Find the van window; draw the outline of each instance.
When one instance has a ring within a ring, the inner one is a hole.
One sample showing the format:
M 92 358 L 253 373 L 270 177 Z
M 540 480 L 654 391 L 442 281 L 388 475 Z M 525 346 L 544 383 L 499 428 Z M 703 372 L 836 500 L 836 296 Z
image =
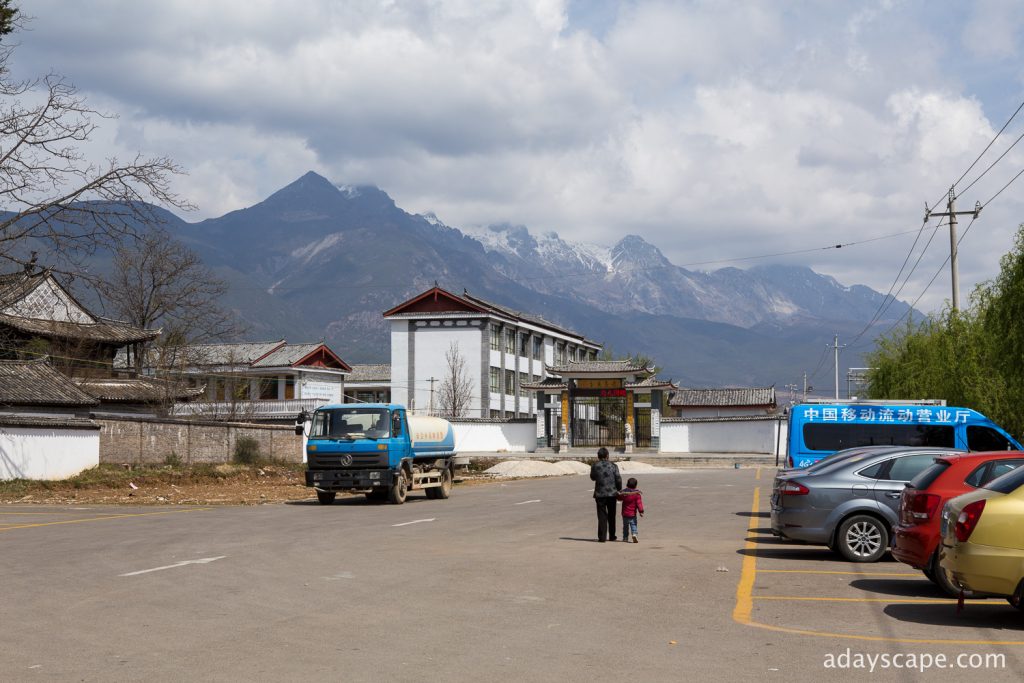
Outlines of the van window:
M 967 433 L 968 447 L 970 451 L 983 451 L 1016 450 L 1012 443 L 1004 436 L 994 429 L 983 426 L 967 426 Z
M 954 447 L 954 427 L 950 425 L 918 424 L 864 424 L 806 423 L 803 427 L 803 436 L 806 449 L 818 451 L 832 451 L 861 446 L 887 445 L 942 447 Z

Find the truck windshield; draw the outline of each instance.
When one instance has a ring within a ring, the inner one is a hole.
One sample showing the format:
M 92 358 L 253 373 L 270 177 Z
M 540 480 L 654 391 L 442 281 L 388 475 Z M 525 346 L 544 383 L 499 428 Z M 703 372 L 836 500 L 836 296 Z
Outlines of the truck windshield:
M 351 439 L 368 438 L 373 439 L 388 438 L 390 433 L 390 425 L 389 410 L 382 408 L 366 408 L 355 406 L 351 408 L 338 408 L 317 410 L 313 419 L 309 436 L 313 438 L 332 438 Z

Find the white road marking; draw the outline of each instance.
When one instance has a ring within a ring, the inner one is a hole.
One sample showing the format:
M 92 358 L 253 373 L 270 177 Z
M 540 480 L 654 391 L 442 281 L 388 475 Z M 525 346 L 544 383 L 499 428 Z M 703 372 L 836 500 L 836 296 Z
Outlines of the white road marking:
M 125 577 L 134 576 L 143 574 L 153 572 L 190 565 L 199 564 L 206 564 L 217 560 L 226 558 L 228 556 L 220 556 L 216 557 L 204 558 L 193 560 L 188 560 L 169 565 L 148 569 L 122 574 L 118 576 Z
M 427 519 L 421 519 L 403 523 L 395 524 L 391 526 L 395 527 L 399 527 L 414 524 L 426 522 L 432 522 L 436 520 L 436 518 L 431 518 Z
M 539 499 L 535 499 L 533 500 L 528 500 L 513 504 L 516 505 L 520 505 L 532 503 L 536 503 L 543 502 Z

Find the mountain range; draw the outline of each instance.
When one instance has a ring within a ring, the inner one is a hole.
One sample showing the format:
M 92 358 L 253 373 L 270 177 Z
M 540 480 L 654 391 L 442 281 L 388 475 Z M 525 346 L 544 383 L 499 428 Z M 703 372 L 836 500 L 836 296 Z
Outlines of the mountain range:
M 883 295 L 862 285 L 846 286 L 807 267 L 774 265 L 700 272 L 673 265 L 656 246 L 636 235 L 627 235 L 610 247 L 566 241 L 551 231 L 536 237 L 526 227 L 503 224 L 468 232 L 447 225 L 434 214 L 414 215 L 403 210 L 377 187 L 336 185 L 312 171 L 253 206 L 192 224 L 165 212 L 166 229 L 190 246 L 231 288 L 224 302 L 249 326 L 247 339 L 288 338 L 291 342 L 323 339 L 348 362 L 388 362 L 389 331 L 380 313 L 437 283 L 454 292 L 468 292 L 502 305 L 540 315 L 601 342 L 616 356 L 639 353 L 653 358 L 662 375 L 688 386 L 746 386 L 799 382 L 804 371 L 818 375 L 813 381 L 831 389 L 832 361 L 823 351 L 835 332 L 846 337 L 863 329 L 883 301 Z M 906 303 L 894 302 L 879 326 L 906 313 Z M 859 358 L 850 353 L 842 367 L 859 364 Z

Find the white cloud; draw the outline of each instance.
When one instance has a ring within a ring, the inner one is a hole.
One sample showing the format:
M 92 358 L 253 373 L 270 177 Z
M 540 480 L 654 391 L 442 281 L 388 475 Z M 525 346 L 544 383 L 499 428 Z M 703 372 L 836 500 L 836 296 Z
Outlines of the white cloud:
M 992 75 L 1020 76 L 1006 60 L 1017 55 L 1023 13 L 1011 2 L 976 2 L 964 29 L 956 15 L 947 19 L 925 0 L 859 5 L 812 3 L 796 11 L 783 3 L 629 2 L 598 12 L 603 28 L 597 36 L 572 23 L 565 1 L 423 0 L 419 2 L 253 2 L 70 3 L 40 0 L 32 4 L 33 30 L 22 35 L 15 67 L 24 75 L 55 69 L 72 77 L 95 102 L 121 114 L 96 140 L 101 152 L 169 154 L 192 172 L 177 187 L 201 208 L 192 221 L 252 204 L 312 168 L 339 183 L 378 184 L 410 212 L 433 210 L 449 224 L 464 227 L 508 220 L 575 239 L 611 242 L 628 233 L 640 233 L 678 262 L 687 263 L 843 243 L 919 226 L 924 202 L 937 200 L 982 149 L 1008 114 L 1004 87 L 993 101 Z M 912 240 L 900 237 L 855 248 L 790 257 L 852 283 L 887 289 Z M 1022 195 L 1008 191 L 986 212 L 961 248 L 964 286 L 995 273 L 997 257 L 1009 247 Z M 965 203 L 991 196 L 1024 162 L 1013 153 L 963 199 Z M 919 292 L 945 255 L 939 238 L 932 249 L 906 293 Z M 955 42 L 961 33 L 973 56 L 967 64 Z M 930 294 L 924 303 L 935 306 L 943 296 Z

